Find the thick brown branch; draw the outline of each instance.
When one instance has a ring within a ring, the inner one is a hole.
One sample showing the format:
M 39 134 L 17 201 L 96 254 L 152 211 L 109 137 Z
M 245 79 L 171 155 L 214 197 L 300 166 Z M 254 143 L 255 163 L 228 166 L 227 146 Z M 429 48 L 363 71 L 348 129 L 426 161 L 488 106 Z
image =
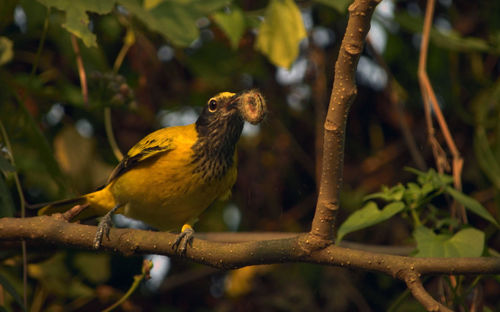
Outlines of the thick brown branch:
M 224 243 L 208 241 L 195 238 L 191 247 L 187 249 L 185 257 L 195 262 L 206 264 L 218 268 L 237 268 L 249 265 L 289 262 L 305 262 L 354 268 L 385 273 L 397 278 L 402 278 L 402 272 L 410 271 L 420 274 L 500 274 L 500 259 L 496 258 L 413 258 L 352 249 L 331 245 L 321 250 L 310 253 L 303 249 L 304 241 L 308 239 L 309 234 L 297 234 L 284 238 L 271 240 L 242 242 L 238 243 Z M 92 250 L 96 227 L 66 222 L 61 218 L 43 216 L 23 219 L 17 218 L 0 218 L 0 241 L 19 241 L 25 239 L 28 244 L 45 245 L 54 245 L 82 249 Z M 177 236 L 171 233 L 126 229 L 113 229 L 110 233 L 110 240 L 103 239 L 102 249 L 107 251 L 127 255 L 158 254 L 178 256 L 171 247 Z
M 339 206 L 339 194 L 342 183 L 342 176 L 345 134 L 345 130 L 349 108 L 353 102 L 357 93 L 355 81 L 355 73 L 358 61 L 363 48 L 366 35 L 369 31 L 371 16 L 379 0 L 356 0 L 349 8 L 349 20 L 339 53 L 335 68 L 334 81 L 328 110 L 324 126 L 322 171 L 321 175 L 318 200 L 310 234 L 318 240 L 319 245 L 312 244 L 311 248 L 325 247 L 324 241 L 330 242 L 333 238 L 333 226 Z

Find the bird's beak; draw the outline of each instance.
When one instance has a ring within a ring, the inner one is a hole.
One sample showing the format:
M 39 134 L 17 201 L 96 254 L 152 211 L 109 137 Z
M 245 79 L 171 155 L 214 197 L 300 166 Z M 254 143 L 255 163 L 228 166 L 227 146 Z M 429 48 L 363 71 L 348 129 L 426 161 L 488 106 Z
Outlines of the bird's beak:
M 232 98 L 227 103 L 225 107 L 226 112 L 233 112 L 238 110 L 240 105 L 241 95 L 242 94 L 236 94 L 232 96 Z

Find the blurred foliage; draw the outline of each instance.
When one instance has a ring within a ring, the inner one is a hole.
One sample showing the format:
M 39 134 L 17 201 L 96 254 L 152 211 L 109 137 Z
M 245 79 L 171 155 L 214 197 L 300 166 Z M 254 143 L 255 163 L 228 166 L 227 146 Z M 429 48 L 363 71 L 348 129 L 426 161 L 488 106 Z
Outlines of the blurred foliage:
M 309 231 L 316 197 L 316 129 L 321 127 L 332 81 L 334 64 L 346 23 L 349 1 L 327 0 L 303 1 L 281 0 L 260 1 L 232 0 L 6 0 L 0 1 L 0 120 L 7 133 L 0 138 L 0 213 L 4 216 L 19 216 L 20 199 L 14 176 L 18 175 L 27 203 L 34 204 L 70 197 L 100 187 L 116 163 L 105 128 L 111 125 L 120 149 L 124 152 L 146 134 L 160 127 L 191 123 L 208 98 L 218 92 L 260 88 L 270 106 L 270 115 L 260 127 L 247 127 L 239 143 L 239 176 L 229 203 L 217 203 L 201 216 L 196 231 Z M 428 59 L 428 73 L 452 133 L 465 160 L 462 192 L 451 188 L 450 177 L 425 168 L 410 172 L 403 168 L 416 166 L 400 128 L 401 120 L 407 125 L 427 166 L 433 167 L 432 151 L 426 141 L 425 122 L 416 72 L 425 2 L 416 0 L 393 1 L 383 0 L 374 16 L 370 35 L 373 48 L 364 50 L 358 71 L 359 91 L 349 117 L 338 239 L 373 244 L 416 247 L 414 256 L 499 256 L 500 244 L 497 221 L 500 213 L 500 44 L 499 1 L 441 1 L 437 2 Z M 306 264 L 289 264 L 247 268 L 229 272 L 217 272 L 172 258 L 166 262 L 154 261 L 151 278 L 117 309 L 125 311 L 293 311 L 316 310 L 339 311 L 422 311 L 422 307 L 407 293 L 405 285 L 389 276 Z M 142 259 L 71 250 L 43 250 L 29 244 L 28 310 L 37 311 L 101 311 L 123 297 L 141 270 Z M 446 279 L 430 277 L 425 284 L 436 298 L 448 293 L 465 307 L 474 289 L 482 289 L 486 310 L 500 310 L 500 285 L 497 277 Z M 20 252 L 1 251 L 0 278 L 6 311 L 22 310 L 22 270 Z M 71 36 L 76 37 L 87 78 L 89 103 L 84 102 Z M 469 225 L 461 225 L 449 214 L 454 199 L 468 210 Z M 400 115 L 390 102 L 399 97 Z M 111 109 L 111 123 L 104 116 L 104 109 Z M 384 65 L 394 79 L 391 89 Z M 13 149 L 7 149 L 5 135 L 9 138 Z M 379 64 L 375 53 L 379 53 L 385 64 Z
M 258 29 L 258 35 L 255 48 L 267 55 L 272 62 L 277 65 L 282 67 L 289 68 L 298 55 L 299 51 L 299 42 L 306 37 L 306 33 L 299 9 L 296 6 L 294 0 L 271 0 L 263 17 L 263 21 Z

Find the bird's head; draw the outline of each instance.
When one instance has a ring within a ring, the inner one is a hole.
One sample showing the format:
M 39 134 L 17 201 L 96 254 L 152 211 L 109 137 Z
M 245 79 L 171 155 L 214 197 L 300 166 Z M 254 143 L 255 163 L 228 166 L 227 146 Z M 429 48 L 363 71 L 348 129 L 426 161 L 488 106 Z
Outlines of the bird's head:
M 257 124 L 263 120 L 267 112 L 267 107 L 264 99 L 258 90 L 250 90 L 239 93 L 223 92 L 209 99 L 201 114 L 196 122 L 196 127 L 200 136 L 213 136 L 218 137 L 223 136 L 232 137 L 236 136 L 237 141 L 242 130 L 244 121 L 247 121 L 253 124 Z
M 245 120 L 253 124 L 257 124 L 264 118 L 267 109 L 265 101 L 260 93 L 255 90 L 249 90 L 238 94 L 226 92 L 221 93 L 209 99 L 201 114 L 195 124 L 198 135 L 198 139 L 192 148 L 194 152 L 193 163 L 197 166 L 194 172 L 201 172 L 203 177 L 208 181 L 223 176 L 228 168 L 233 164 L 236 144 L 241 134 Z

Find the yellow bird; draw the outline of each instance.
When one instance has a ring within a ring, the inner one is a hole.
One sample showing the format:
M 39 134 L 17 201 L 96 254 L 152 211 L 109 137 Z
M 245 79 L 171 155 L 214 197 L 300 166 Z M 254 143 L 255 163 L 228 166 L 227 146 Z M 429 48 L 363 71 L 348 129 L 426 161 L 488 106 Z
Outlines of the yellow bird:
M 95 192 L 77 198 L 51 203 L 39 210 L 39 215 L 66 211 L 76 205 L 89 206 L 77 217 L 81 219 L 105 215 L 96 236 L 95 247 L 99 247 L 104 233 L 108 233 L 111 214 L 116 212 L 132 218 L 140 220 L 160 230 L 172 230 L 183 226 L 174 248 L 178 247 L 181 252 L 185 250 L 194 233 L 192 227 L 200 214 L 216 200 L 228 197 L 237 176 L 237 167 L 236 144 L 241 134 L 245 120 L 255 125 L 263 119 L 267 109 L 265 101 L 261 94 L 254 89 L 239 94 L 224 92 L 211 98 L 194 124 L 183 126 L 163 128 L 148 135 L 131 148 L 127 154 L 112 172 L 105 187 Z

